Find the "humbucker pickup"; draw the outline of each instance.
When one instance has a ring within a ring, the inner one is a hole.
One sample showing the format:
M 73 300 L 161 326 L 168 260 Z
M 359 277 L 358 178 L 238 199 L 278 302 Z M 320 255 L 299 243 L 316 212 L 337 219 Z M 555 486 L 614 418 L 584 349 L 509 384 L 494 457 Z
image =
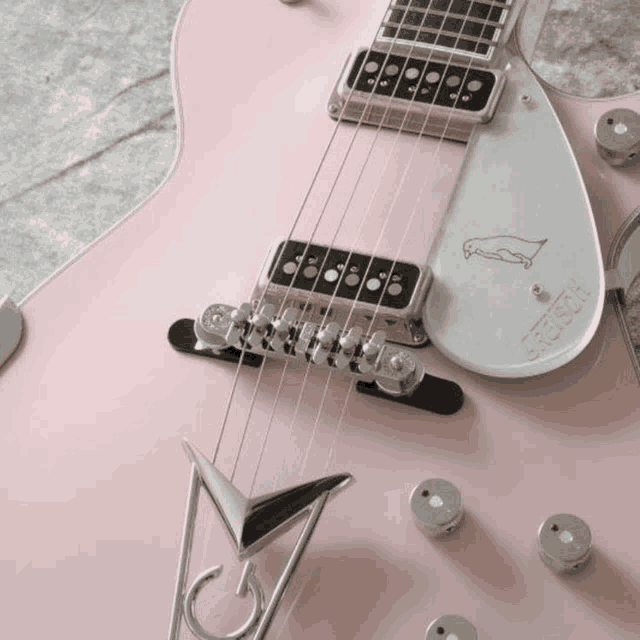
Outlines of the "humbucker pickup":
M 277 310 L 284 302 L 284 307 L 295 307 L 303 311 L 306 320 L 320 324 L 331 321 L 345 327 L 362 326 L 369 334 L 382 329 L 390 341 L 411 346 L 422 346 L 428 341 L 422 318 L 422 310 L 433 278 L 430 269 L 413 264 L 321 245 L 291 240 L 276 242 L 269 253 L 251 300 L 274 305 Z
M 462 63 L 447 63 L 438 58 L 426 59 L 390 54 L 375 50 L 361 49 L 347 62 L 329 101 L 329 114 L 335 119 L 359 122 L 466 142 L 474 125 L 490 121 L 504 85 L 505 75 L 499 71 Z

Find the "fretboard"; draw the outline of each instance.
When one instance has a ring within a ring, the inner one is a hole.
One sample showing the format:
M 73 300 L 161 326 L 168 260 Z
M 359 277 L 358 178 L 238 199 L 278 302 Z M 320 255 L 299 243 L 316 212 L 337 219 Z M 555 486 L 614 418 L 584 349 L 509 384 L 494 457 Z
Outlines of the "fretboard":
M 479 60 L 490 61 L 497 46 L 504 40 L 503 33 L 512 0 L 483 0 L 479 1 L 461 0 L 392 0 L 376 38 L 376 44 L 386 46 L 400 44 L 412 46 L 414 51 L 425 50 L 467 56 Z

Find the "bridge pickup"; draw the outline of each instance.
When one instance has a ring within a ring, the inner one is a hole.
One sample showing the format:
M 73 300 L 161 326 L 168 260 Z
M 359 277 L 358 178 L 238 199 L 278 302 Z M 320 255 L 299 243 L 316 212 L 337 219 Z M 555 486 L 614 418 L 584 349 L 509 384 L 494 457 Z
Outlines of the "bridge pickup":
M 421 346 L 429 342 L 422 321 L 422 310 L 433 278 L 430 269 L 410 263 L 294 240 L 274 243 L 268 256 L 252 298 L 279 309 L 285 300 L 284 308 L 293 307 L 303 312 L 304 320 L 321 325 L 332 321 L 347 329 L 356 326 L 363 327 L 367 332 L 384 331 L 389 341 L 412 346 Z
M 393 129 L 452 139 L 467 142 L 473 125 L 489 121 L 492 117 L 504 84 L 504 74 L 496 70 L 460 63 L 450 63 L 434 58 L 428 60 L 361 48 L 346 64 L 330 99 L 329 112 L 332 118 L 382 126 Z

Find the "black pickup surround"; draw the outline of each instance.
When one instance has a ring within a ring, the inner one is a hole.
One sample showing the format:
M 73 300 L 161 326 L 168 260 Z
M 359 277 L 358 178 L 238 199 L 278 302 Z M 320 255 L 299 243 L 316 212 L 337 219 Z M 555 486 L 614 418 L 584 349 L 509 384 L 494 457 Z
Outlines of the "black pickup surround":
M 474 67 L 443 63 L 436 60 L 429 61 L 398 55 L 389 55 L 380 51 L 364 50 L 357 55 L 347 79 L 347 88 L 359 91 L 413 102 L 431 104 L 474 112 L 482 111 L 487 105 L 496 82 L 496 75 L 491 71 Z
M 280 244 L 275 252 L 275 259 L 269 267 L 268 275 L 272 284 L 286 286 L 292 285 L 296 289 L 331 295 L 335 293 L 336 297 L 397 309 L 402 309 L 408 306 L 420 276 L 420 269 L 413 264 L 357 253 L 319 245 L 290 240 Z

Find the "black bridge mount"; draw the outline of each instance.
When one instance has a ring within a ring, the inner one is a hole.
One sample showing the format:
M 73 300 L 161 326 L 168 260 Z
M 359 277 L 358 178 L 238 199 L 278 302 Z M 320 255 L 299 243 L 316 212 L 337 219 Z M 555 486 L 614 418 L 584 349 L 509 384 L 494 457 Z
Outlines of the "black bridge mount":
M 451 415 L 455 413 L 462 407 L 464 400 L 464 395 L 460 386 L 454 382 L 426 374 L 422 381 L 411 394 L 400 396 L 391 395 L 379 389 L 375 382 L 358 381 L 356 387 L 359 392 L 364 394 L 442 415 Z M 214 353 L 210 350 L 195 350 L 197 339 L 193 330 L 194 324 L 194 319 L 180 319 L 173 323 L 168 332 L 168 341 L 176 351 L 235 363 L 239 362 L 242 351 L 234 347 L 225 348 L 218 353 Z M 264 360 L 264 356 L 245 350 L 243 358 L 243 364 L 253 367 L 259 367 Z

